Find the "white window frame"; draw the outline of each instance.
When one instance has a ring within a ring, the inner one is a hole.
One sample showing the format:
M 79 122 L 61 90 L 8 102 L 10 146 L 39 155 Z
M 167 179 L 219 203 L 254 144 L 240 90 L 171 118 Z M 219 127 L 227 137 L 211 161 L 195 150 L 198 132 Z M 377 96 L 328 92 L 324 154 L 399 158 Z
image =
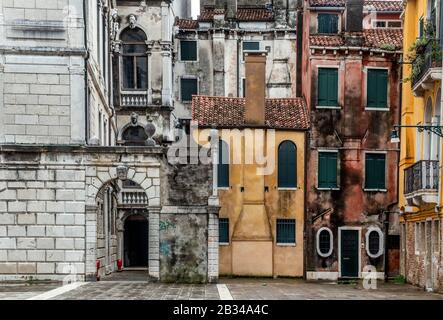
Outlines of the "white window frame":
M 375 19 L 373 20 L 372 21 L 372 27 L 375 29 L 402 29 L 403 27 L 403 23 L 401 20 L 389 19 Z M 389 23 L 391 22 L 400 22 L 401 26 L 399 27 L 389 27 Z M 383 27 L 377 27 L 376 24 L 378 22 L 384 22 L 385 24 L 385 26 Z
M 387 156 L 388 152 L 386 151 L 364 151 L 363 164 L 364 162 L 363 169 L 363 190 L 366 192 L 387 192 L 387 181 L 388 183 L 387 176 L 388 171 L 387 169 L 388 163 L 387 159 L 389 158 Z M 368 154 L 384 154 L 385 156 L 385 188 L 383 189 L 376 189 L 366 188 L 366 155 Z
M 340 89 L 340 82 L 341 78 L 340 71 L 340 65 L 317 65 L 317 75 L 316 79 L 317 83 L 316 85 L 317 89 L 316 96 L 316 109 L 334 109 L 341 110 L 340 102 L 342 97 Z M 322 106 L 318 105 L 319 87 L 318 88 L 319 76 L 319 69 L 323 69 L 324 68 L 338 69 L 337 76 L 338 76 L 337 83 L 337 91 L 338 89 L 337 96 L 337 101 L 338 105 L 336 106 Z
M 366 111 L 379 111 L 383 112 L 390 111 L 391 104 L 390 97 L 390 79 L 391 75 L 389 67 L 365 66 L 363 69 L 364 74 L 363 81 L 364 79 L 363 94 L 363 99 L 364 107 Z M 368 99 L 367 95 L 368 93 L 368 71 L 371 70 L 386 70 L 387 72 L 387 105 L 385 108 L 381 108 L 367 107 Z
M 185 63 L 192 63 L 199 62 L 199 40 L 197 39 L 180 39 L 179 50 L 179 61 Z M 181 53 L 181 44 L 184 40 L 184 42 L 189 41 L 196 42 L 196 53 L 197 57 L 196 60 L 182 60 Z
M 317 152 L 317 179 L 316 186 L 317 190 L 324 191 L 335 190 L 339 190 L 341 189 L 340 182 L 340 160 L 338 156 L 340 150 L 336 149 L 318 149 Z M 319 157 L 320 153 L 336 153 L 337 155 L 337 187 L 333 188 L 325 188 L 319 187 L 319 181 L 318 183 L 319 177 Z
M 380 228 L 378 227 L 369 227 L 366 232 L 366 244 L 365 246 L 367 255 L 372 258 L 377 258 L 381 256 L 383 254 L 384 250 L 384 235 Z M 379 250 L 376 254 L 372 254 L 369 249 L 369 234 L 373 232 L 377 232 L 379 236 Z
M 326 227 L 322 227 L 317 231 L 316 238 L 316 247 L 318 255 L 324 258 L 326 258 L 330 256 L 332 254 L 333 250 L 333 235 L 332 230 Z M 326 231 L 329 233 L 330 237 L 330 248 L 328 252 L 329 253 L 324 254 L 321 252 L 320 247 L 320 234 L 322 231 Z
M 197 82 L 197 93 L 195 94 L 199 95 L 200 89 L 200 80 L 198 76 L 188 75 L 184 75 L 179 78 L 179 86 L 178 84 L 179 90 L 179 101 L 184 104 L 188 104 L 192 103 L 192 99 L 191 101 L 183 101 L 182 98 L 182 89 L 181 82 L 183 79 L 186 80 L 196 80 Z

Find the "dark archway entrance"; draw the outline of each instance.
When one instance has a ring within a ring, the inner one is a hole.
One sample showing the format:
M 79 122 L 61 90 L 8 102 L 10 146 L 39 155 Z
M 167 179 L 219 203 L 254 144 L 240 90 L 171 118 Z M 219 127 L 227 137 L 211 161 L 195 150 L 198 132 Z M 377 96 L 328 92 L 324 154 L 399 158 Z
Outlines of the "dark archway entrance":
M 125 222 L 124 231 L 124 267 L 148 267 L 148 222 L 146 218 L 140 215 L 135 215 L 127 218 Z

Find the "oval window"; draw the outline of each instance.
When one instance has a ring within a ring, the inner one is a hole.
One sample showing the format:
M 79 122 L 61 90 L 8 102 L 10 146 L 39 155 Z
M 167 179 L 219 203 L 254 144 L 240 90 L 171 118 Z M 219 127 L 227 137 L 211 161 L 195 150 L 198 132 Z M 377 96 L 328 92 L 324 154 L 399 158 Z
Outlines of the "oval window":
M 327 228 L 321 228 L 317 233 L 317 250 L 318 254 L 322 257 L 327 257 L 331 255 L 333 247 L 332 244 L 332 238 L 333 238 L 331 230 Z
M 375 258 L 379 257 L 382 254 L 383 250 L 383 235 L 381 231 L 377 228 L 378 229 L 373 229 L 368 231 L 366 240 L 367 252 L 370 257 Z

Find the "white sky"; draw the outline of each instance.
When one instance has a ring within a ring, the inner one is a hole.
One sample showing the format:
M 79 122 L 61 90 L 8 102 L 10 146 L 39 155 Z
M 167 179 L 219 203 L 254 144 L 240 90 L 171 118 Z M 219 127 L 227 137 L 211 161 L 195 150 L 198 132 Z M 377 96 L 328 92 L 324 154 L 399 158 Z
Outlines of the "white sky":
M 200 0 L 191 0 L 192 15 L 193 19 L 196 19 L 199 14 L 200 10 Z

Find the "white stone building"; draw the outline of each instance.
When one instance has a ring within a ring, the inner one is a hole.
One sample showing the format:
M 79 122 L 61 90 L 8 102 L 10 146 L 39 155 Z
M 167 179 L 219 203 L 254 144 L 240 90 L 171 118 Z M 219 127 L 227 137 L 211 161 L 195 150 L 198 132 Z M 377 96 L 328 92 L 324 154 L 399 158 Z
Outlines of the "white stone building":
M 2 0 L 0 4 L 0 280 L 64 280 L 68 276 L 92 280 L 115 271 L 119 268 L 144 267 L 151 278 L 164 281 L 207 282 L 218 278 L 218 211 L 216 196 L 212 190 L 212 165 L 171 165 L 165 156 L 174 137 L 169 125 L 172 108 L 172 26 L 177 14 L 187 15 L 188 7 L 177 1 L 37 0 L 33 1 Z M 132 63 L 132 74 L 127 68 Z

